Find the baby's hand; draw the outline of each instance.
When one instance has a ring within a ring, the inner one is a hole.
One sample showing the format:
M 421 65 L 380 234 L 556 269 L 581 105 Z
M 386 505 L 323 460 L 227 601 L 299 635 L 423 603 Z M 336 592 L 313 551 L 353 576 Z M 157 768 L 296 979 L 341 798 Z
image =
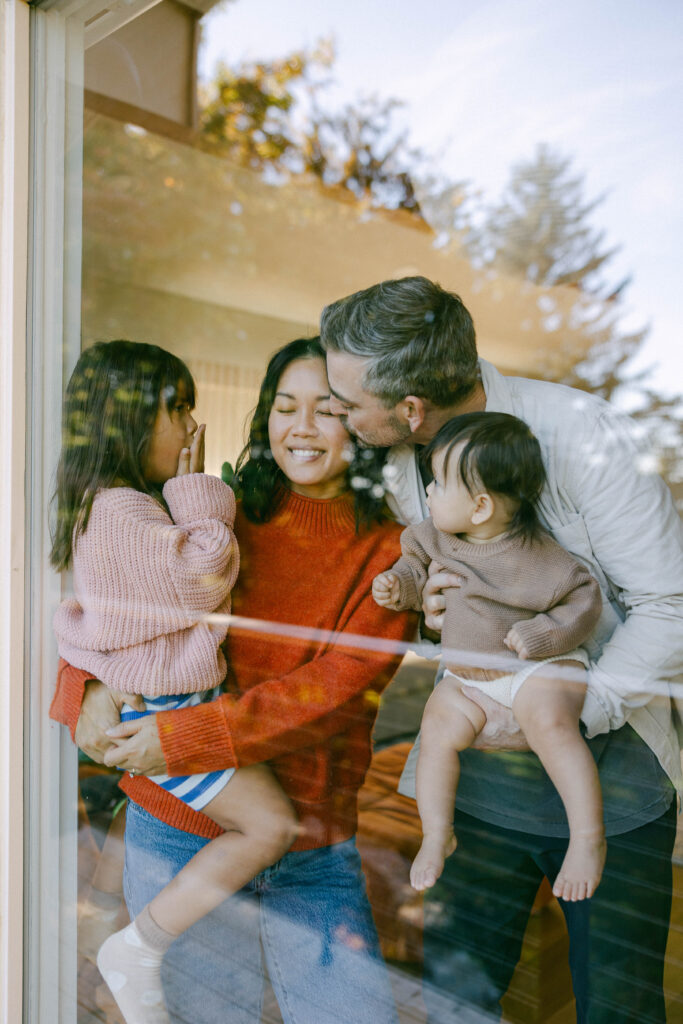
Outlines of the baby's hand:
M 509 631 L 503 642 L 507 648 L 516 653 L 520 659 L 528 659 L 530 656 L 524 642 L 518 633 L 514 625 Z
M 398 577 L 393 573 L 387 572 L 380 574 L 374 578 L 372 586 L 372 595 L 376 603 L 383 607 L 393 607 L 398 603 L 400 590 Z

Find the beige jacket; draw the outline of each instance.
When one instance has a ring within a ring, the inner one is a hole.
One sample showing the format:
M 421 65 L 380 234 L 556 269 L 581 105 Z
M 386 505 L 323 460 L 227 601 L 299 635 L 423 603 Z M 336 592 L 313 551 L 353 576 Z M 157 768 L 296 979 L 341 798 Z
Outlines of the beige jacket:
M 539 505 L 542 519 L 556 540 L 586 566 L 601 585 L 604 610 L 592 634 L 583 644 L 591 660 L 588 691 L 582 715 L 589 737 L 620 727 L 627 721 L 650 747 L 679 791 L 683 790 L 680 753 L 683 734 L 683 526 L 668 489 L 653 469 L 634 423 L 597 397 L 558 384 L 503 376 L 490 363 L 480 360 L 487 410 L 511 413 L 528 423 L 541 444 L 548 480 Z M 413 446 L 403 444 L 392 449 L 386 465 L 391 507 L 402 523 L 418 523 L 429 515 Z

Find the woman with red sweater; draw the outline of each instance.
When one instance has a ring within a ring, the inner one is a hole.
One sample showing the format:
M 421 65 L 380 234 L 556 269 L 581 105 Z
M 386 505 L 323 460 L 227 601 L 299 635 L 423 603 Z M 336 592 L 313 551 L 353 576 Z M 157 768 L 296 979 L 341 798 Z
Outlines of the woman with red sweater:
M 300 833 L 290 852 L 177 940 L 166 955 L 162 975 L 166 1000 L 173 1022 L 258 1024 L 263 984 L 262 951 L 285 1024 L 395 1024 L 395 1010 L 370 911 L 355 843 L 356 800 L 371 758 L 371 734 L 381 692 L 395 672 L 400 658 L 387 650 L 386 640 L 408 639 L 415 621 L 376 606 L 371 597 L 372 578 L 398 557 L 400 527 L 378 518 L 379 500 L 369 488 L 349 489 L 350 440 L 340 420 L 330 414 L 324 354 L 315 338 L 287 344 L 269 363 L 236 479 L 243 496 L 235 523 L 242 566 L 233 597 L 233 614 L 248 620 L 231 626 L 227 641 L 228 691 L 212 703 L 137 719 L 104 732 L 118 717 L 111 693 L 84 673 L 62 662 L 52 713 L 90 754 L 127 770 L 120 785 L 127 794 L 125 894 L 130 914 L 135 915 L 219 829 L 214 823 L 144 777 L 155 774 L 187 775 L 268 762 L 297 812 Z M 380 637 L 379 650 L 358 637 Z

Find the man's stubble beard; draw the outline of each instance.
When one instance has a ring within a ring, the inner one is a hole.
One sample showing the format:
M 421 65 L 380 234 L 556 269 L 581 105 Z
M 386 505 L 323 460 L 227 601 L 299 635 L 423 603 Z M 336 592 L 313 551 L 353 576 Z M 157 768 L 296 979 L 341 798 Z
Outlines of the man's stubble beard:
M 362 447 L 387 448 L 410 440 L 412 432 L 409 425 L 401 422 L 396 414 L 392 411 L 383 427 L 373 432 L 361 435 L 349 428 L 347 417 L 341 417 L 343 425 Z

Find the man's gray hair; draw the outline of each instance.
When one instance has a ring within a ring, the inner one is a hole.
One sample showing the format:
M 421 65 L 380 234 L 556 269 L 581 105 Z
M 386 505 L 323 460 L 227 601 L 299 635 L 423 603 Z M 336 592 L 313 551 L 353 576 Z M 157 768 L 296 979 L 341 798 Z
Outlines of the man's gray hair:
M 321 343 L 327 351 L 345 352 L 368 360 L 362 383 L 365 390 L 378 397 L 388 407 L 392 407 L 410 394 L 426 399 L 438 407 L 456 405 L 471 393 L 477 381 L 478 367 L 475 332 L 471 316 L 459 297 L 424 277 L 417 276 L 382 282 L 332 303 L 324 308 L 321 319 Z

